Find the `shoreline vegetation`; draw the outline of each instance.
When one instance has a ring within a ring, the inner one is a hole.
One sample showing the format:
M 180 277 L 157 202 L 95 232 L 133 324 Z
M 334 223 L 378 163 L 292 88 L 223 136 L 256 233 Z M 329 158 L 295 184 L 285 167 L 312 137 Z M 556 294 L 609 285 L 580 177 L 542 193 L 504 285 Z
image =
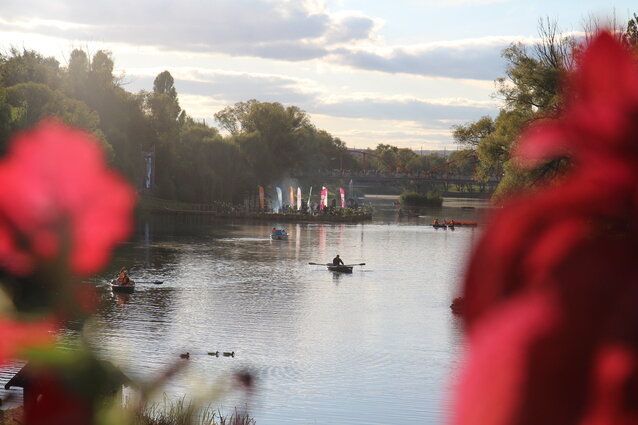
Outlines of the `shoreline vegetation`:
M 138 214 L 181 216 L 204 216 L 213 218 L 251 220 L 278 221 L 317 222 L 359 222 L 372 220 L 372 207 L 365 205 L 359 208 L 340 208 L 328 207 L 321 211 L 311 212 L 298 211 L 288 208 L 284 212 L 256 211 L 244 206 L 234 206 L 230 204 L 221 202 L 202 204 L 187 203 L 164 200 L 157 198 L 141 197 L 138 207 Z
M 241 413 L 235 408 L 235 412 L 229 415 L 224 415 L 218 410 L 210 408 L 202 409 L 198 409 L 193 405 L 183 399 L 171 402 L 165 401 L 162 403 L 156 403 L 148 406 L 135 414 L 135 425 L 255 425 L 256 421 L 253 417 Z M 24 406 L 19 406 L 10 409 L 0 410 L 0 425 L 24 425 Z
M 415 192 L 407 191 L 400 194 L 400 200 L 403 205 L 407 207 L 438 207 L 442 206 L 443 199 L 438 193 L 434 193 L 420 194 Z

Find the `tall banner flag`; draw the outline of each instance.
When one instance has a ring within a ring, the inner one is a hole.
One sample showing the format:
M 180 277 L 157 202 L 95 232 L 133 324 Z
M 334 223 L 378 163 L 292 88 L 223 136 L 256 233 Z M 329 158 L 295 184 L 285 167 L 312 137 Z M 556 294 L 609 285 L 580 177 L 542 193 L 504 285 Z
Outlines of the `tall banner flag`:
M 294 208 L 295 204 L 295 192 L 293 186 L 290 186 L 289 190 L 290 192 L 290 202 L 289 204 L 291 208 Z
M 297 209 L 298 211 L 302 209 L 302 194 L 301 189 L 299 186 L 297 189 Z
M 324 204 L 326 200 L 327 196 L 327 188 L 323 187 L 320 193 L 320 203 L 319 208 L 321 212 L 323 210 L 325 206 Z
M 283 208 L 283 203 L 282 190 L 280 187 L 276 187 L 277 196 L 278 202 L 278 212 L 281 212 Z
M 339 188 L 341 199 L 341 208 L 345 208 L 345 192 L 343 188 L 341 187 Z
M 154 176 L 154 152 L 144 152 L 143 154 L 145 165 L 146 170 L 144 184 L 144 189 L 151 189 L 153 184 Z
M 309 212 L 311 209 L 311 200 L 312 190 L 312 186 L 310 186 L 308 199 L 307 204 L 307 205 Z
M 260 208 L 262 211 L 265 207 L 265 196 L 264 187 L 262 186 L 258 186 L 259 194 L 259 202 Z
M 323 200 L 324 204 L 324 207 L 328 207 L 328 190 L 329 189 L 325 188 L 322 190 L 325 192 Z
M 349 196 L 350 198 L 354 198 L 354 196 L 353 183 L 352 178 L 349 183 L 349 192 L 348 190 Z

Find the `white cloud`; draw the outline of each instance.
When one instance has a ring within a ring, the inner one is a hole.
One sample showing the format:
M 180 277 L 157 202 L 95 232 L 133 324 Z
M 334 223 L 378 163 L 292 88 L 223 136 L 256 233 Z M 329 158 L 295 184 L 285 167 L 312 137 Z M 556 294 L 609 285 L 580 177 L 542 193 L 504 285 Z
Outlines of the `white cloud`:
M 27 29 L 41 34 L 79 40 L 107 40 L 111 42 L 128 42 L 139 45 L 157 46 L 163 49 L 202 52 L 221 52 L 231 55 L 245 55 L 296 61 L 325 56 L 332 43 L 354 42 L 369 38 L 378 25 L 376 21 L 363 15 L 332 15 L 311 4 L 288 1 L 248 0 L 239 2 L 232 0 L 219 0 L 212 2 L 197 0 L 167 3 L 150 0 L 137 0 L 133 2 L 121 0 L 87 2 L 83 0 L 70 0 L 63 3 L 46 0 L 27 0 L 3 6 L 3 19 L 0 23 L 0 31 L 22 31 Z
M 267 74 L 256 74 L 187 68 L 171 69 L 182 107 L 194 118 L 203 119 L 214 126 L 213 115 L 224 107 L 253 98 L 265 102 L 279 102 L 285 105 L 295 105 L 308 112 L 315 124 L 341 138 L 350 146 L 375 145 L 379 143 L 389 143 L 401 146 L 417 146 L 425 144 L 436 144 L 436 148 L 452 144 L 450 128 L 454 124 L 475 120 L 485 115 L 497 114 L 498 103 L 491 100 L 475 100 L 459 97 L 419 98 L 407 95 L 384 95 L 372 93 L 344 93 L 337 95 L 310 80 Z M 159 68 L 133 69 L 135 74 L 128 77 L 133 81 L 126 89 L 150 89 L 155 75 L 164 69 Z
M 337 63 L 354 68 L 389 73 L 397 73 L 454 78 L 484 80 L 492 80 L 504 75 L 505 63 L 500 52 L 513 43 L 532 43 L 533 39 L 518 37 L 483 37 L 472 39 L 458 40 L 406 46 L 373 46 L 340 48 L 333 51 L 331 58 Z
M 93 42 L 127 44 L 166 51 L 213 55 L 220 54 L 291 61 L 305 61 L 317 59 L 360 70 L 482 80 L 493 80 L 503 74 L 503 63 L 500 52 L 512 42 L 523 40 L 510 37 L 489 37 L 422 44 L 402 45 L 386 45 L 378 34 L 386 22 L 357 11 L 330 12 L 321 1 L 298 2 L 289 0 L 217 0 L 213 2 L 193 0 L 176 3 L 159 3 L 153 0 L 137 0 L 133 2 L 121 0 L 101 1 L 68 0 L 62 3 L 45 0 L 27 0 L 3 5 L 0 32 L 38 33 L 43 35 L 87 43 Z

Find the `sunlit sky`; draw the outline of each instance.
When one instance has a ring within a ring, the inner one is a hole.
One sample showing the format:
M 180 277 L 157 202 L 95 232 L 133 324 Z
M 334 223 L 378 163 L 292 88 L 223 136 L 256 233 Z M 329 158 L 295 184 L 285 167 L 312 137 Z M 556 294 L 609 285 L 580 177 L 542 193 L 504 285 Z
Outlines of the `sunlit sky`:
M 494 79 L 504 75 L 504 62 L 499 53 L 512 42 L 531 43 L 537 38 L 539 19 L 550 18 L 565 32 L 580 32 L 587 20 L 614 18 L 623 25 L 638 9 L 636 1 L 580 0 L 391 0 L 215 0 L 211 1 L 121 0 L 20 0 L 0 3 L 0 48 L 7 53 L 11 47 L 32 49 L 56 58 L 65 66 L 72 48 L 83 48 L 91 54 L 103 48 L 112 52 L 117 74 L 122 74 L 128 91 L 151 90 L 154 77 L 166 69 L 173 75 L 181 106 L 194 118 L 215 126 L 213 115 L 222 108 L 249 99 L 295 105 L 306 111 L 315 125 L 342 139 L 349 147 L 362 148 L 384 143 L 417 150 L 456 149 L 450 127 L 498 113 L 499 99 L 495 97 Z

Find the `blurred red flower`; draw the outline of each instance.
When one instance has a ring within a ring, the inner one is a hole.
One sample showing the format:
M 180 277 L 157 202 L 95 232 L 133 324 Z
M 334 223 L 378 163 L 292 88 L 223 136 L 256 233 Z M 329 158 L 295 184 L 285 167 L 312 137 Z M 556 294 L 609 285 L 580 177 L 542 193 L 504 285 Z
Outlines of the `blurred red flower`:
M 43 321 L 36 323 L 23 323 L 4 318 L 0 318 L 0 365 L 20 355 L 25 348 L 32 347 L 39 347 L 50 344 L 54 342 L 54 332 L 55 328 L 53 322 Z
M 453 422 L 457 425 L 552 424 L 582 424 L 593 425 L 638 423 L 638 269 L 636 259 L 638 246 L 638 66 L 631 54 L 609 34 L 603 33 L 595 38 L 583 53 L 578 69 L 569 82 L 564 112 L 556 119 L 539 122 L 524 133 L 517 147 L 517 154 L 524 166 L 567 154 L 574 162 L 569 174 L 552 185 L 512 200 L 494 214 L 473 255 L 464 285 L 464 315 L 470 343 L 467 361 L 460 381 Z
M 68 127 L 54 120 L 49 120 L 38 125 L 35 129 L 18 134 L 11 142 L 8 155 L 0 163 L 0 265 L 13 274 L 24 275 L 31 273 L 38 262 L 58 259 L 62 256 L 68 256 L 72 273 L 79 276 L 93 274 L 105 265 L 115 244 L 124 241 L 129 234 L 132 226 L 132 212 L 135 200 L 134 190 L 115 173 L 107 168 L 98 142 L 86 132 Z
M 58 373 L 41 371 L 33 378 L 33 382 L 29 388 L 29 397 L 38 399 L 25 399 L 24 421 L 25 425 L 60 425 L 64 424 L 89 425 L 99 423 L 95 418 L 95 407 L 87 389 L 82 393 L 81 389 L 70 390 Z

